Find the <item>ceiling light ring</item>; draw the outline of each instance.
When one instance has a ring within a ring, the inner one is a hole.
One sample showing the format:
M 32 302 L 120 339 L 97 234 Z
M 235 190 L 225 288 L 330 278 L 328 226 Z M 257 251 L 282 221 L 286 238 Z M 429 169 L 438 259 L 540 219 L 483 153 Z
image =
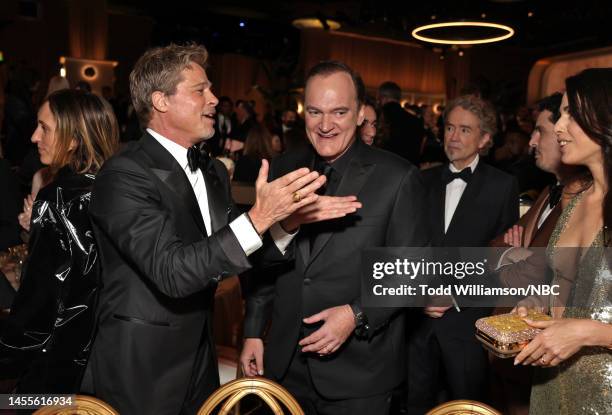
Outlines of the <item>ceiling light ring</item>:
M 515 32 L 513 28 L 509 26 L 497 23 L 482 22 L 474 21 L 456 21 L 454 22 L 443 22 L 430 24 L 417 27 L 412 32 L 413 37 L 419 40 L 431 43 L 457 45 L 471 45 L 497 42 L 507 39 L 513 36 Z M 497 29 L 505 31 L 506 33 L 499 36 L 472 40 L 441 39 L 424 36 L 418 33 L 432 29 L 445 28 L 447 27 L 484 27 Z

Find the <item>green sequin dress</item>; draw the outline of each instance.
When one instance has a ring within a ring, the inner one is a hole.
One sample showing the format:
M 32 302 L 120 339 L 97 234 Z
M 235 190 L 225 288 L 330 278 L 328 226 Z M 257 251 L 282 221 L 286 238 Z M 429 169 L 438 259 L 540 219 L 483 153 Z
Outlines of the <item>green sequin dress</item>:
M 530 402 L 530 415 L 574 415 L 583 414 L 612 415 L 612 351 L 603 347 L 583 347 L 574 355 L 556 367 L 548 368 L 536 368 Z M 578 318 L 598 320 L 612 325 L 612 273 L 604 256 L 603 241 L 603 232 L 600 231 L 592 244 L 580 258 L 575 280 L 570 291 L 566 308 L 563 313 L 563 318 Z M 571 200 L 562 213 L 550 239 L 548 247 L 548 256 L 555 274 L 556 282 L 561 277 L 555 264 L 571 248 L 556 248 L 557 243 L 562 232 L 565 228 L 576 204 L 581 198 L 580 194 Z

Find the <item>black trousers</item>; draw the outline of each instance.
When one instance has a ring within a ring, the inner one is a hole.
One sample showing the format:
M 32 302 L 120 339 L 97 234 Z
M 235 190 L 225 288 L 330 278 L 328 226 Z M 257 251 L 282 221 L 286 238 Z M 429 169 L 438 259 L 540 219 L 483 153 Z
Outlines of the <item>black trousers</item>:
M 348 399 L 334 400 L 325 398 L 319 391 L 317 391 L 312 379 L 307 360 L 309 359 L 297 349 L 286 374 L 280 382 L 294 397 L 298 402 L 304 411 L 305 415 L 386 415 L 389 413 L 391 400 L 391 390 L 387 393 L 371 396 Z M 342 378 L 342 373 L 338 373 L 338 377 Z M 360 381 L 356 379 L 353 381 Z
M 460 314 L 450 309 L 443 318 L 456 319 L 459 330 L 453 333 L 434 326 L 441 323 L 435 319 L 424 316 L 411 328 L 408 343 L 408 360 L 406 409 L 408 414 L 423 414 L 440 403 L 438 398 L 441 394 L 445 396 L 445 400 L 467 399 L 488 402 L 488 361 L 486 352 L 474 335 L 474 323 L 482 311 L 475 309 L 463 309 Z

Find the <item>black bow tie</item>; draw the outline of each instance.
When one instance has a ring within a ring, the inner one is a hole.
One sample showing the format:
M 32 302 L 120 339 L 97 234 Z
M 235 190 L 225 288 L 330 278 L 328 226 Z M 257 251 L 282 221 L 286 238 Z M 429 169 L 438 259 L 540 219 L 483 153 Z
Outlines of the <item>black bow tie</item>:
M 555 207 L 557 205 L 561 198 L 563 191 L 563 185 L 561 184 L 555 184 L 550 186 L 549 197 L 549 206 L 551 209 Z
M 198 168 L 202 167 L 205 171 L 207 169 L 210 162 L 210 158 L 206 152 L 201 151 L 199 147 L 194 145 L 188 149 L 187 155 L 188 165 L 192 172 L 196 172 Z
M 445 184 L 449 184 L 451 182 L 456 179 L 460 179 L 467 183 L 471 180 L 472 174 L 471 168 L 467 167 L 459 172 L 453 172 L 449 169 L 444 169 L 442 178 Z

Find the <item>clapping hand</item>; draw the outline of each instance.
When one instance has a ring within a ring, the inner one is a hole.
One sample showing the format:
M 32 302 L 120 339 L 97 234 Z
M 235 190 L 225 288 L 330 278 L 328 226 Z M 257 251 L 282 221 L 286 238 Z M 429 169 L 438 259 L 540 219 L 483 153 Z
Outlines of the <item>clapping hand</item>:
M 300 226 L 300 225 L 344 217 L 348 214 L 353 213 L 358 209 L 362 207 L 361 203 L 357 201 L 357 196 L 319 196 L 314 202 L 303 207 L 297 210 L 287 218 L 281 222 L 282 227 L 288 232 L 292 232 Z
M 248 214 L 257 232 L 261 235 L 275 223 L 284 219 L 299 209 L 316 201 L 320 197 L 314 192 L 325 183 L 326 178 L 318 173 L 307 168 L 301 168 L 291 172 L 271 182 L 267 181 L 269 166 L 268 161 L 264 159 L 255 185 L 256 189 L 256 201 Z

